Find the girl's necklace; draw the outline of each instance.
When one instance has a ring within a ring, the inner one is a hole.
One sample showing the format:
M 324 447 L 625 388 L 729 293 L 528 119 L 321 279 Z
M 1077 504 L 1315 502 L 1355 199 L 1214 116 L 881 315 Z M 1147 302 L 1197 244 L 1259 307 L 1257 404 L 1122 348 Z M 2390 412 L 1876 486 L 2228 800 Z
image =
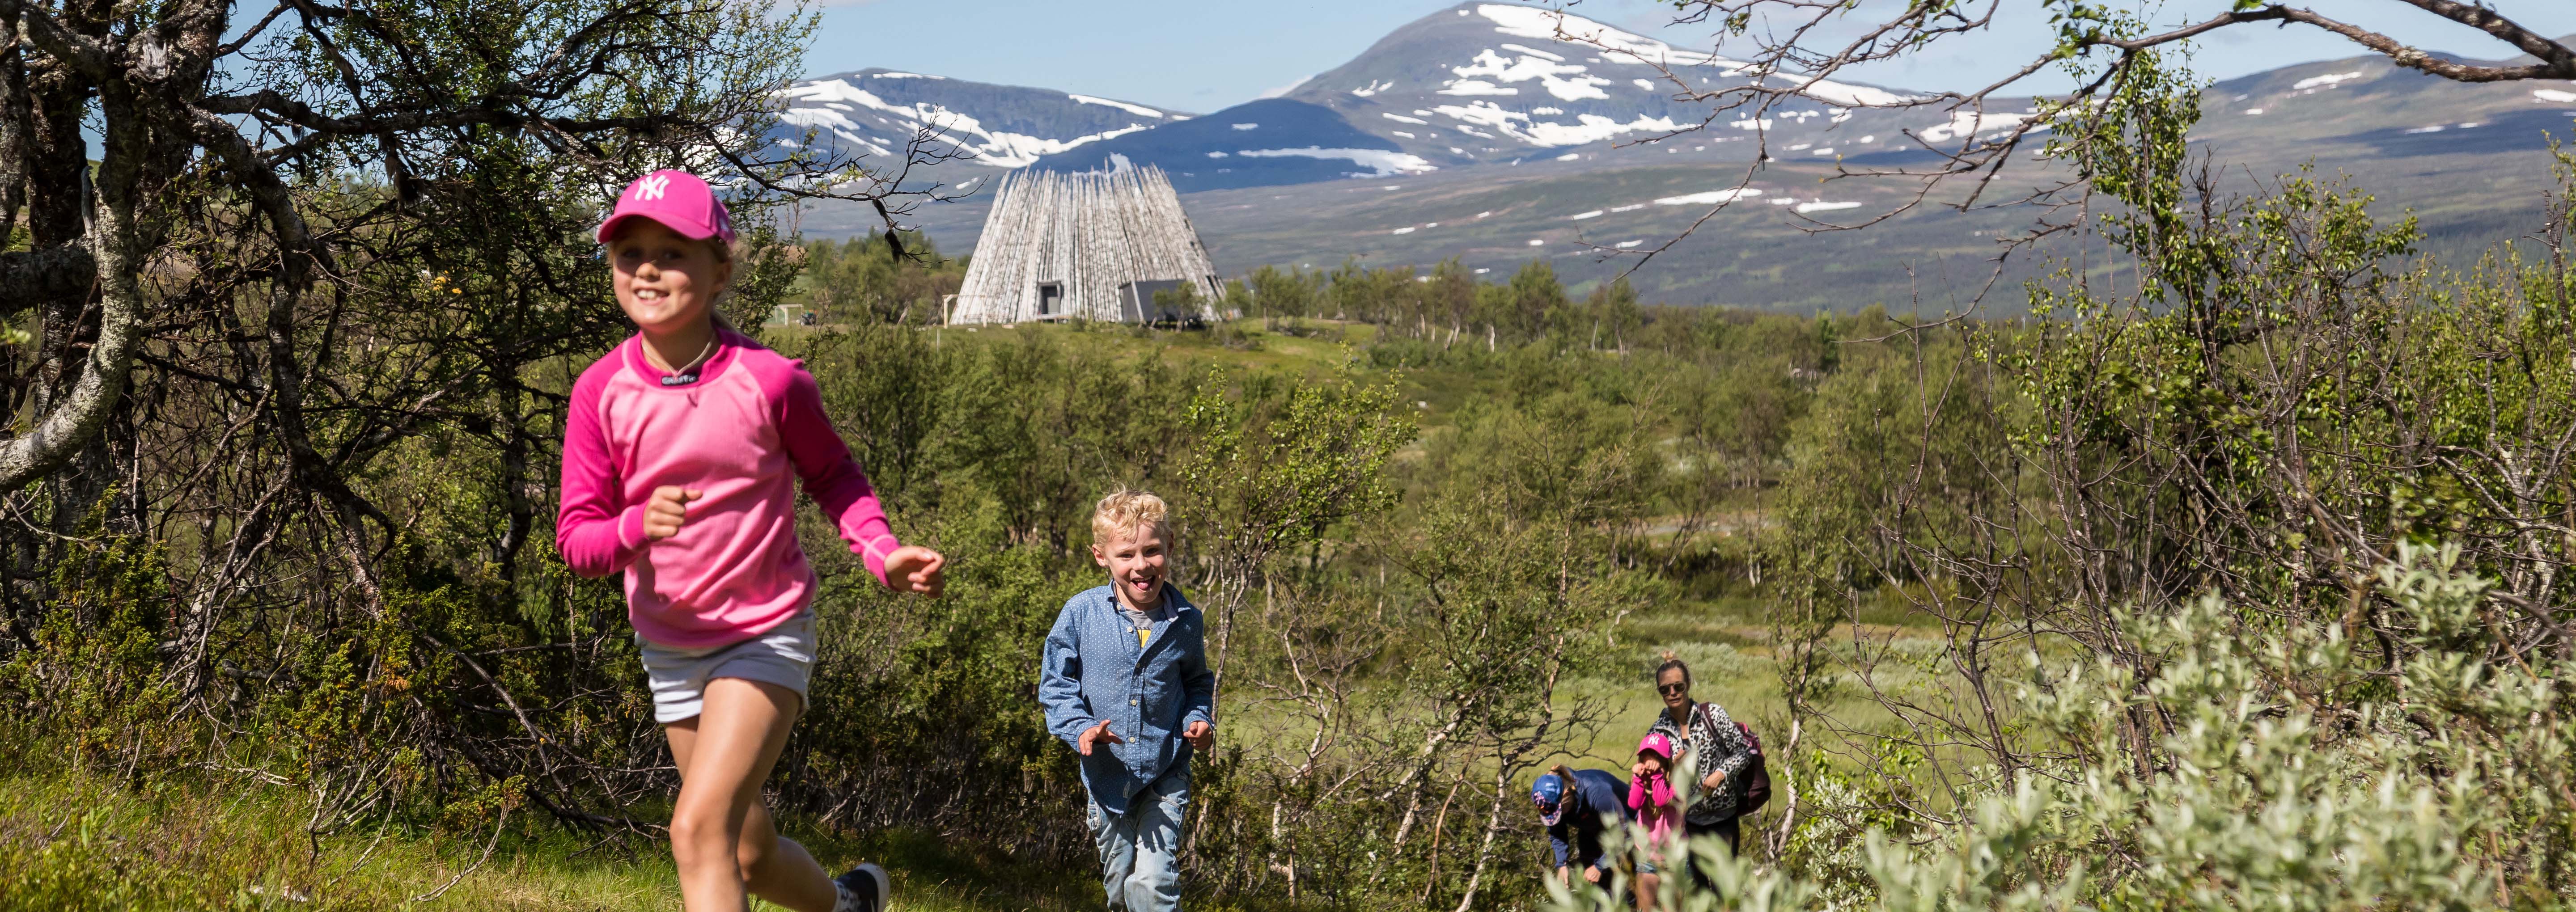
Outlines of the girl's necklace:
M 663 386 L 674 386 L 694 383 L 698 378 L 695 368 L 710 355 L 717 342 L 717 336 L 711 333 L 710 338 L 699 354 L 689 361 L 686 365 L 671 371 L 659 380 Z M 647 355 L 651 355 L 651 348 L 646 346 Z

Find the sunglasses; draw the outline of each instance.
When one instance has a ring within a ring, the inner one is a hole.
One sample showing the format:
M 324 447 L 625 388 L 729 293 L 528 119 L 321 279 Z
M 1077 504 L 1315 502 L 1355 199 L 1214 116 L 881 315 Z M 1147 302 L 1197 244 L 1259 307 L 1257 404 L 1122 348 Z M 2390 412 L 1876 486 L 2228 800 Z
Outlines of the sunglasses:
M 1689 685 L 1684 682 L 1658 685 L 1657 690 L 1661 693 L 1667 695 L 1673 695 L 1687 692 Z

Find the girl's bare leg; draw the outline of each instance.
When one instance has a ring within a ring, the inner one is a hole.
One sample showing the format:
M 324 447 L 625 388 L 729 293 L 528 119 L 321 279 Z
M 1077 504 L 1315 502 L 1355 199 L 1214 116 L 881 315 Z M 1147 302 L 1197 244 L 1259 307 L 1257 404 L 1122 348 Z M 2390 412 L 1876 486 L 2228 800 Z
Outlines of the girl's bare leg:
M 1655 912 L 1661 876 L 1657 873 L 1643 873 L 1638 876 L 1635 887 L 1637 895 L 1637 908 L 1642 912 Z
M 708 682 L 701 716 L 664 726 L 683 784 L 673 812 L 671 835 L 686 909 L 690 912 L 740 912 L 748 909 L 747 892 L 799 912 L 831 912 L 837 895 L 828 875 L 801 845 L 777 836 L 773 821 L 760 802 L 760 792 L 801 706 L 801 698 L 785 687 L 742 679 L 720 678 Z

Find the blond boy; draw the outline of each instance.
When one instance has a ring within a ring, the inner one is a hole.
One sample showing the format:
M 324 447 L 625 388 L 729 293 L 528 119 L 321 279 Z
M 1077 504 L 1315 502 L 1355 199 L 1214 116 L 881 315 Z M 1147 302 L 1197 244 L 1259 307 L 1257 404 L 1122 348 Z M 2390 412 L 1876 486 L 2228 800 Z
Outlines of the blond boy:
M 1204 617 L 1169 580 L 1170 529 L 1166 504 L 1153 494 L 1123 489 L 1099 500 L 1092 518 L 1094 560 L 1109 573 L 1110 582 L 1075 595 L 1063 607 L 1045 643 L 1038 688 L 1049 729 L 1078 752 L 1109 907 L 1133 912 L 1163 912 L 1179 908 L 1177 849 L 1189 793 L 1189 755 L 1212 747 L 1214 674 L 1206 663 Z

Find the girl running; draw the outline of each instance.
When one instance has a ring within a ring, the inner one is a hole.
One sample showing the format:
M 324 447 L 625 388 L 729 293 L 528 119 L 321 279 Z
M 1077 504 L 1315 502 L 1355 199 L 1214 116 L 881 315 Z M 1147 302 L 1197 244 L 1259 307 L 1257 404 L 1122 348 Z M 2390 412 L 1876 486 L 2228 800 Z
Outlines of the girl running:
M 760 790 L 803 707 L 816 644 L 812 600 L 818 583 L 794 535 L 795 483 L 819 504 L 875 577 L 893 590 L 938 596 L 944 557 L 897 541 L 871 488 L 823 412 L 816 381 L 791 361 L 736 333 L 712 314 L 733 276 L 729 212 L 702 179 L 665 169 L 630 184 L 596 234 L 612 265 L 616 300 L 639 332 L 583 372 L 573 388 L 564 445 L 557 548 L 575 573 L 596 578 L 621 570 L 655 706 L 682 781 L 669 828 L 685 906 L 690 912 L 739 912 L 752 894 L 798 912 L 882 912 L 890 889 L 886 874 L 869 863 L 833 879 L 799 843 L 778 836 Z

